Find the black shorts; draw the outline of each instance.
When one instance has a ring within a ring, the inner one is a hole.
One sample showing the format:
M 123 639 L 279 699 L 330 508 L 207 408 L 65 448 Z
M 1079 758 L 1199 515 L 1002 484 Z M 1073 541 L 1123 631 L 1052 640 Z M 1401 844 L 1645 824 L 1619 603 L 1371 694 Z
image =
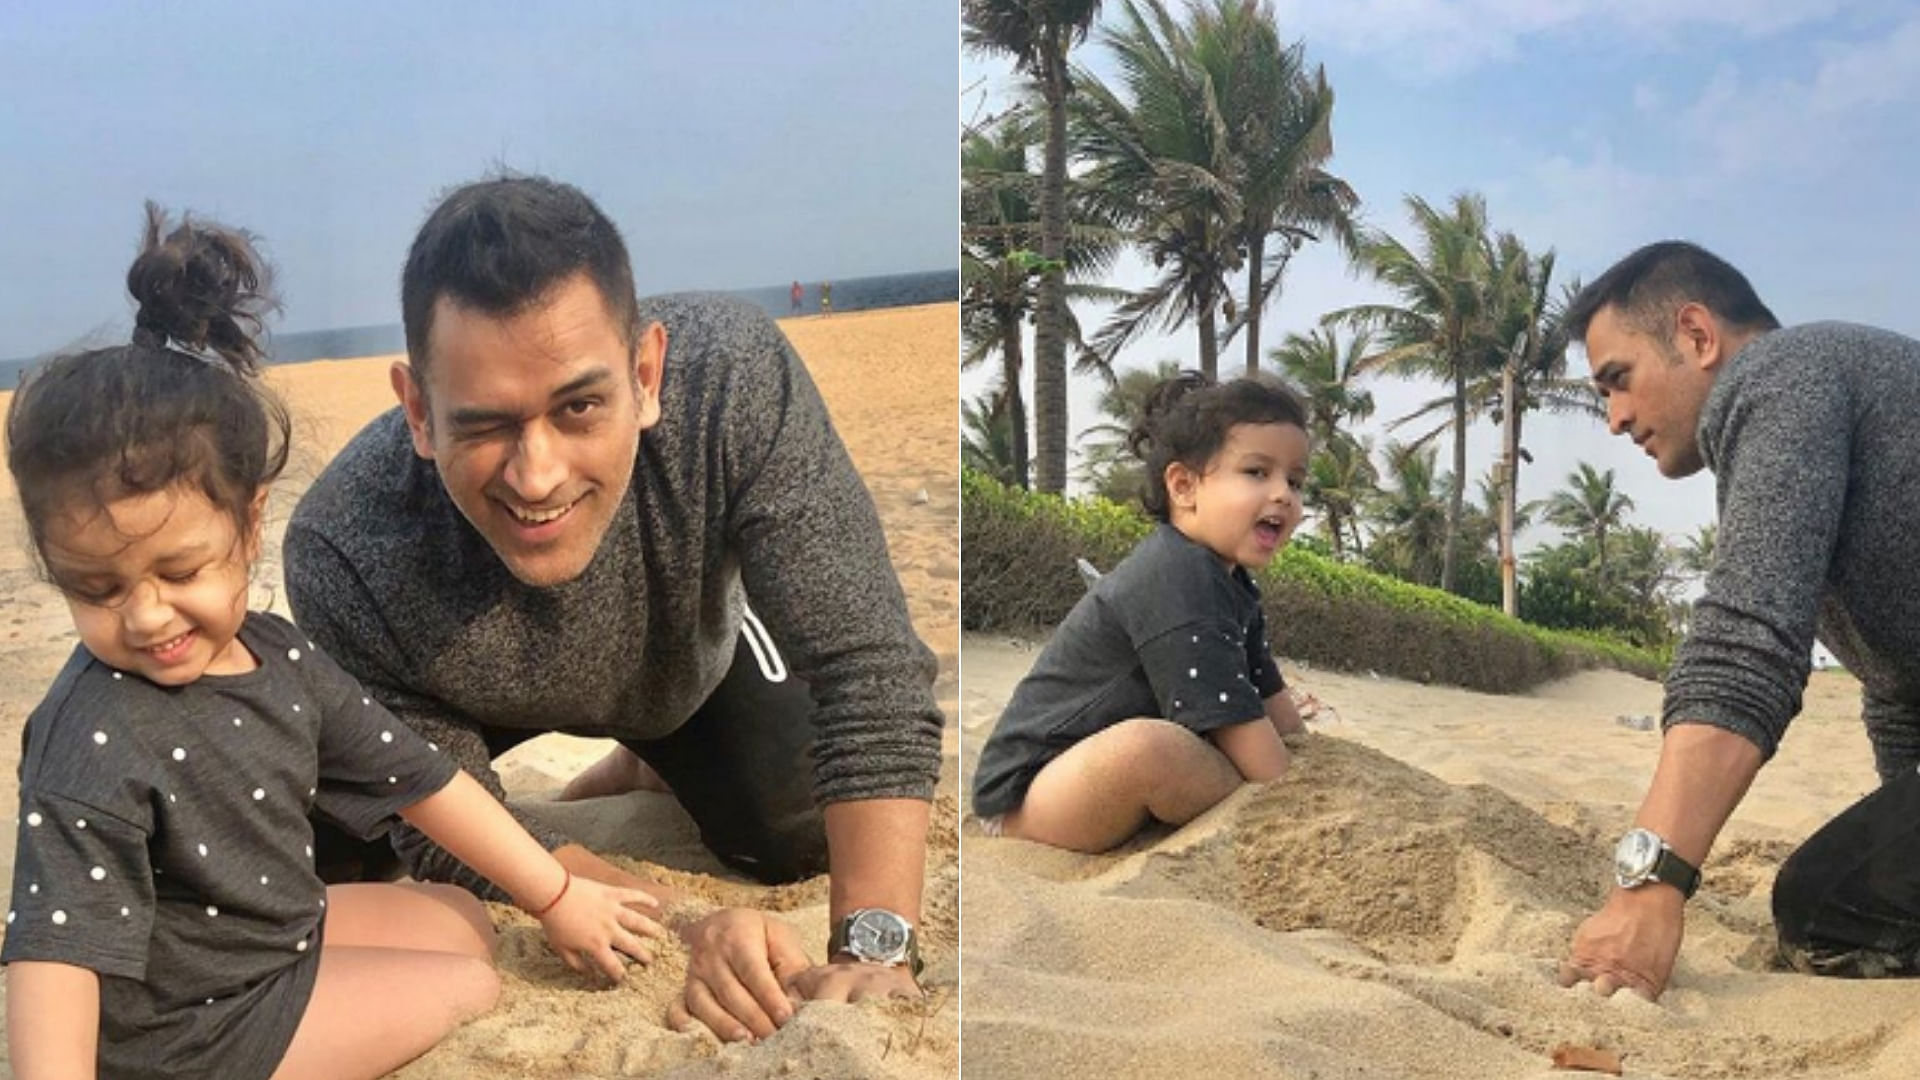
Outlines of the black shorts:
M 1786 860 L 1775 880 L 1773 906 L 1783 959 L 1794 968 L 1812 973 L 1848 977 L 1912 976 L 1920 973 L 1920 771 L 1908 770 L 1869 794 L 1820 829 Z
M 770 885 L 793 881 L 827 871 L 827 850 L 823 817 L 812 795 L 813 700 L 805 683 L 791 673 L 758 620 L 748 615 L 731 666 L 718 687 L 680 728 L 663 738 L 619 740 L 657 772 L 696 823 L 704 844 L 727 866 Z M 342 881 L 391 878 L 400 872 L 400 862 L 384 839 L 369 844 L 353 840 L 316 817 L 316 858 L 323 880 Z M 481 732 L 494 759 L 542 731 L 485 727 Z

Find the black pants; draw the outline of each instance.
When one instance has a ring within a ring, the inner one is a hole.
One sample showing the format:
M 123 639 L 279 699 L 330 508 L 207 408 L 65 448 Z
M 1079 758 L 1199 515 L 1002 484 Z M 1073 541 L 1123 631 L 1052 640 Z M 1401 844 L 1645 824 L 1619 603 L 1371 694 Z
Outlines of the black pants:
M 1794 967 L 1812 973 L 1847 977 L 1911 976 L 1920 974 L 1920 771 L 1907 771 L 1860 800 L 1810 837 L 1783 865 L 1774 885 L 1773 908 L 1783 956 Z
M 780 884 L 826 872 L 828 861 L 823 817 L 811 794 L 812 698 L 804 682 L 791 674 L 758 623 L 750 620 L 743 628 L 733 661 L 720 685 L 681 728 L 664 738 L 619 740 L 659 774 L 697 825 L 703 842 L 725 865 L 766 884 Z M 316 817 L 316 858 L 324 881 L 377 879 L 398 876 L 399 863 L 384 839 L 365 845 Z M 490 756 L 496 757 L 542 731 L 482 727 Z

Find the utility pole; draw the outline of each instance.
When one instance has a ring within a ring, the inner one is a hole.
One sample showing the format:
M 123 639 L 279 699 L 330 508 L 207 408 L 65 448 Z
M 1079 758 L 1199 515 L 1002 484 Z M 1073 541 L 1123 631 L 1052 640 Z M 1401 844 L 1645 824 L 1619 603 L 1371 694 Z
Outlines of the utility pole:
M 1509 617 L 1517 617 L 1517 588 L 1514 543 L 1515 514 L 1517 500 L 1516 479 L 1519 450 L 1518 439 L 1518 410 L 1516 406 L 1517 369 L 1527 345 L 1528 333 L 1523 330 L 1516 337 L 1503 367 L 1501 397 L 1503 429 L 1502 448 L 1497 480 L 1501 491 L 1499 530 L 1499 553 L 1503 610 Z

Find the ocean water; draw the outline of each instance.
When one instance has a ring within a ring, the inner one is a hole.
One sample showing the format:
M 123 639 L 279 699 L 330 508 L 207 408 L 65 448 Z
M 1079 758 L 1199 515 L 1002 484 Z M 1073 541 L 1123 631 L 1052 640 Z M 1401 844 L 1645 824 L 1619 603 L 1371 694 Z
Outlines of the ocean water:
M 400 353 L 406 349 L 403 328 L 397 323 L 278 334 L 270 337 L 270 364 L 298 363 L 322 358 L 339 359 Z M 950 270 L 873 276 L 832 282 L 833 311 L 837 313 L 870 309 L 953 301 L 958 299 L 958 272 Z M 733 290 L 732 294 L 758 306 L 777 318 L 790 315 L 790 284 Z M 16 387 L 22 374 L 43 358 L 23 358 L 0 362 L 0 390 Z M 802 315 L 819 315 L 819 281 L 803 281 Z

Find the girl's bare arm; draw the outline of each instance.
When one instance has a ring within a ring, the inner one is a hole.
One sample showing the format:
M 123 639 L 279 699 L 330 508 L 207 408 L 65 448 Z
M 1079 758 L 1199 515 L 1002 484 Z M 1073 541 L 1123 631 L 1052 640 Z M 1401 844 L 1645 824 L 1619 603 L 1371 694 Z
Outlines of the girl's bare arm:
M 96 972 L 70 964 L 40 961 L 18 961 L 8 966 L 7 1023 L 11 1065 L 18 1080 L 90 1080 L 96 1075 L 96 1055 L 99 1032 L 99 980 Z

